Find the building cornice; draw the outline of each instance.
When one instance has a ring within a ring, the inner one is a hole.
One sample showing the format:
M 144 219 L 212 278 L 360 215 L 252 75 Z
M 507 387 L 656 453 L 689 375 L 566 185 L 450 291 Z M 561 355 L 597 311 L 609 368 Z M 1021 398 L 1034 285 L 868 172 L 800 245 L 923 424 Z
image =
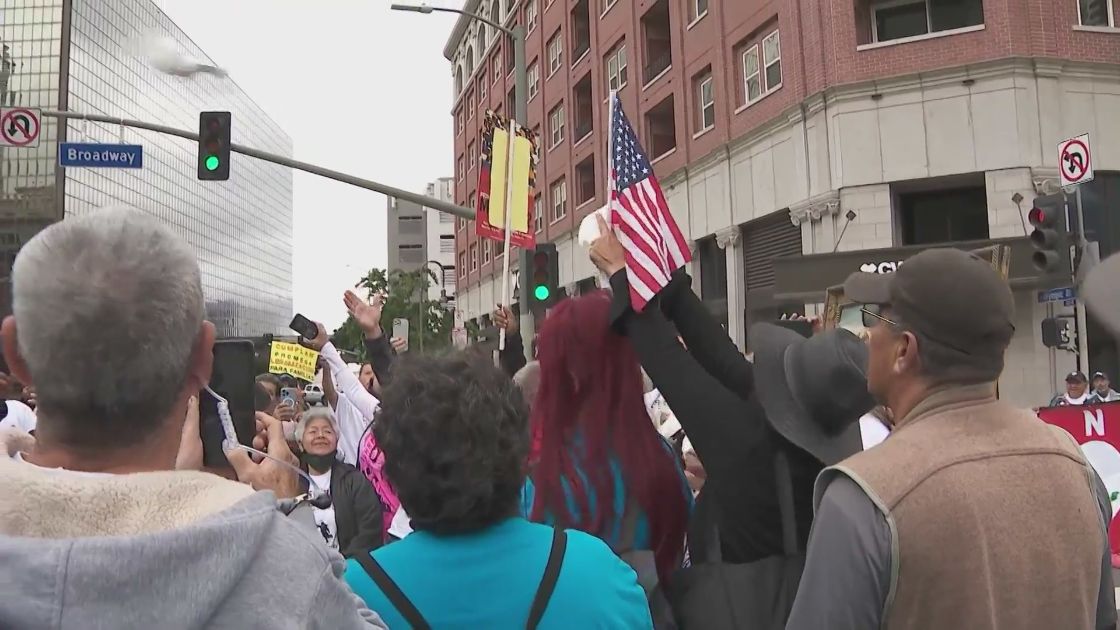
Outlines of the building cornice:
M 819 221 L 825 216 L 832 216 L 840 213 L 840 197 L 838 191 L 829 191 L 791 205 L 789 209 L 791 222 L 796 226 L 808 221 Z
M 453 61 L 459 46 L 467 32 L 469 26 L 473 20 L 471 16 L 459 14 L 443 50 L 444 57 L 449 61 Z M 476 13 L 478 8 L 482 0 L 466 0 L 462 10 L 468 13 Z

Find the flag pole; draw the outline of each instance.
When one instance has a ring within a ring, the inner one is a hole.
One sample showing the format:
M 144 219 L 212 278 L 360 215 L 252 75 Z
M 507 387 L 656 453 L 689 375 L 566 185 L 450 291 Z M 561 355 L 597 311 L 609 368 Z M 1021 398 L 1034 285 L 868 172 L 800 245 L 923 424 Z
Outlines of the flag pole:
M 509 123 L 509 131 L 506 168 L 507 174 L 505 179 L 506 189 L 506 194 L 504 218 L 504 252 L 502 278 L 502 309 L 509 308 L 510 278 L 510 263 L 511 255 L 510 250 L 512 223 L 512 212 L 513 190 L 512 181 L 514 174 L 514 161 L 515 153 L 514 148 L 518 123 L 511 117 Z M 506 349 L 506 328 L 502 327 L 499 333 L 499 353 Z M 523 306 L 527 301 L 526 296 L 522 296 Z M 496 365 L 500 365 L 500 359 L 496 356 Z
M 606 221 L 610 229 L 614 230 L 613 211 L 614 206 L 613 202 L 616 192 L 616 178 L 614 172 L 613 156 L 614 134 L 613 126 L 615 111 L 615 105 L 617 94 L 617 90 L 610 90 L 608 104 L 607 154 L 605 164 L 605 169 L 608 180 L 606 188 L 607 192 L 607 214 Z M 610 278 L 601 271 L 599 272 L 601 288 L 610 288 Z

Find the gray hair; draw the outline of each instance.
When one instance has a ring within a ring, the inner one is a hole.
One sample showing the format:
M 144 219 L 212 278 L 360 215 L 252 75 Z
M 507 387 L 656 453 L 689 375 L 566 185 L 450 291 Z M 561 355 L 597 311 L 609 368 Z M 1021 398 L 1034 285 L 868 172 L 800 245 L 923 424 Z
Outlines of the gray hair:
M 39 407 L 50 423 L 40 422 L 40 433 L 49 428 L 52 438 L 75 447 L 124 447 L 143 443 L 161 429 L 186 383 L 193 350 L 205 316 L 199 264 L 187 243 L 154 217 L 132 209 L 104 209 L 56 223 L 41 231 L 20 250 L 12 270 L 13 311 L 17 326 L 17 345 L 36 387 Z
M 337 434 L 338 430 L 337 420 L 329 407 L 320 406 L 310 408 L 303 412 L 299 422 L 297 424 L 294 433 L 296 443 L 302 443 L 303 436 L 307 426 L 314 420 L 319 419 L 324 419 L 328 421 Z

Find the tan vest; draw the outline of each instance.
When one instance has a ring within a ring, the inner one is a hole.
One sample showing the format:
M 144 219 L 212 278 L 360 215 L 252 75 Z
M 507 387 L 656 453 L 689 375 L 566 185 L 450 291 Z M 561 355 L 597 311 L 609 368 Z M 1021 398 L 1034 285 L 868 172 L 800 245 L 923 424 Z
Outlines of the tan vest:
M 817 502 L 830 475 L 845 474 L 857 482 L 885 515 L 891 534 L 891 579 L 883 616 L 885 629 L 976 630 L 1055 630 L 1093 628 L 1106 536 L 1085 460 L 1073 439 L 1061 429 L 1047 425 L 1031 413 L 995 400 L 991 386 L 973 386 L 940 391 L 921 403 L 897 427 L 885 442 L 822 472 L 817 484 Z

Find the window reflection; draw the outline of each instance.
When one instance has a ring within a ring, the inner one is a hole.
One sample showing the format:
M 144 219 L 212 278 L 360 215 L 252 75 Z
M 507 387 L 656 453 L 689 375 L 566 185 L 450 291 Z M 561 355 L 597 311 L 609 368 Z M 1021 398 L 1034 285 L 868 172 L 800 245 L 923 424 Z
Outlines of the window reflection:
M 10 312 L 9 272 L 16 250 L 42 227 L 65 216 L 77 216 L 107 205 L 121 203 L 143 209 L 172 225 L 194 248 L 200 260 L 209 314 L 223 336 L 245 336 L 284 332 L 291 314 L 292 172 L 288 169 L 235 155 L 230 182 L 198 182 L 194 143 L 147 132 L 73 120 L 61 127 L 56 119 L 45 119 L 37 148 L 0 148 L 0 277 L 3 313 Z M 74 0 L 70 2 L 68 62 L 63 64 L 63 0 L 0 0 L 0 106 L 66 109 L 152 121 L 187 129 L 196 128 L 200 109 L 230 110 L 234 113 L 233 141 L 291 156 L 291 139 L 232 81 L 206 77 L 186 80 L 157 73 L 137 53 L 141 41 L 153 31 L 173 38 L 186 56 L 207 58 L 150 0 Z M 56 166 L 59 140 L 143 144 L 144 170 L 62 169 Z

